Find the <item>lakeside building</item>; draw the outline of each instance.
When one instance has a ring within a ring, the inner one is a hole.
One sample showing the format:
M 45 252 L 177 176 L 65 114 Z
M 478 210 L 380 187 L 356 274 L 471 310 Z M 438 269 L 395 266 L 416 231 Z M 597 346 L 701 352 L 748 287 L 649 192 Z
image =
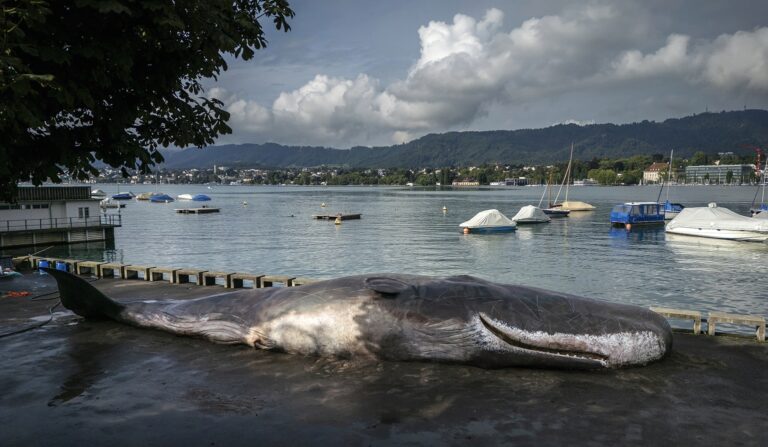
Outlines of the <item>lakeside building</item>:
M 669 167 L 669 163 L 659 162 L 654 162 L 643 173 L 643 184 L 654 183 L 659 183 L 662 179 L 661 174 L 668 171 Z
M 723 184 L 734 183 L 739 184 L 751 182 L 756 167 L 748 164 L 739 164 L 737 165 L 710 165 L 688 166 L 685 169 L 686 183 L 708 183 Z
M 99 199 L 91 198 L 91 188 L 87 186 L 52 186 L 30 187 L 20 186 L 17 203 L 0 202 L 0 249 L 40 245 L 50 245 L 97 241 L 114 241 L 114 228 L 121 226 L 121 214 L 100 214 Z
M 452 182 L 452 186 L 478 186 L 480 185 L 479 181 L 473 180 L 462 180 L 456 181 L 456 180 Z

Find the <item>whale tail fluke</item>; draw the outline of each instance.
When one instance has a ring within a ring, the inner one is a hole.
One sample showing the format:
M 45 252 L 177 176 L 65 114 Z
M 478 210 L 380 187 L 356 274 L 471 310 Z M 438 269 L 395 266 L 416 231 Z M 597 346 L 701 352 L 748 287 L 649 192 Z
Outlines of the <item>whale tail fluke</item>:
M 124 306 L 108 297 L 97 289 L 87 281 L 80 277 L 64 271 L 48 268 L 41 268 L 47 273 L 51 275 L 57 282 L 60 298 L 63 306 L 77 314 L 86 318 L 107 318 L 117 320 Z

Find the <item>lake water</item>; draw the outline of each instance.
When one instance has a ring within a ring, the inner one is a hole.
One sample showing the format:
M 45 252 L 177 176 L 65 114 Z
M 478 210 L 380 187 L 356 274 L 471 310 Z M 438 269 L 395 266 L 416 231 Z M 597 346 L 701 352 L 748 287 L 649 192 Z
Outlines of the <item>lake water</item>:
M 213 197 L 208 206 L 221 208 L 221 213 L 202 215 L 177 215 L 173 208 L 201 206 L 193 201 L 164 204 L 130 201 L 122 211 L 123 227 L 116 229 L 116 249 L 105 250 L 102 245 L 58 247 L 45 251 L 46 255 L 90 259 L 106 259 L 127 263 L 300 276 L 321 279 L 371 272 L 392 272 L 434 275 L 469 274 L 500 282 L 517 283 L 625 303 L 758 314 L 767 314 L 764 283 L 768 252 L 767 244 L 718 241 L 669 235 L 661 228 L 638 230 L 611 229 L 608 218 L 611 206 L 624 201 L 656 200 L 659 187 L 573 187 L 569 199 L 589 202 L 598 208 L 593 212 L 579 213 L 545 224 L 521 227 L 514 233 L 490 235 L 463 235 L 457 226 L 483 209 L 496 208 L 511 218 L 521 206 L 538 203 L 543 187 L 484 189 L 430 189 L 399 187 L 321 187 L 263 186 L 131 185 L 131 192 L 161 191 L 170 195 L 203 193 Z M 704 206 L 710 201 L 747 215 L 755 187 L 673 187 L 671 200 L 690 206 Z M 311 215 L 339 213 L 362 213 L 363 218 L 334 225 L 332 221 L 313 220 Z M 117 185 L 93 185 L 111 194 L 118 192 Z

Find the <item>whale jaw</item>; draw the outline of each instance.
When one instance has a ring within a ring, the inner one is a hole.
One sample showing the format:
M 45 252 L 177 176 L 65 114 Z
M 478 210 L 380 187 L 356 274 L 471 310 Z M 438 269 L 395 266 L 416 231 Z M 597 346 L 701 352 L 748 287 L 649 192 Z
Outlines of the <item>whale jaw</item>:
M 537 359 L 560 366 L 583 368 L 613 368 L 636 365 L 643 365 L 661 358 L 667 353 L 667 347 L 662 337 L 650 330 L 644 331 L 609 333 L 597 335 L 591 334 L 549 333 L 542 331 L 527 331 L 510 325 L 481 312 L 477 314 L 475 325 L 480 325 L 485 331 L 484 343 L 487 349 L 495 351 L 506 351 L 512 356 L 517 355 Z

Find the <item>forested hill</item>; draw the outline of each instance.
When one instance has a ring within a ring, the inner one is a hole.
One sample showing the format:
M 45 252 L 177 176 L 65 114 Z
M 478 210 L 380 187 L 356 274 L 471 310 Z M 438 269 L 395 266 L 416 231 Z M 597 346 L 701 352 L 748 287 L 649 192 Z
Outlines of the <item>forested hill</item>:
M 676 157 L 688 157 L 698 150 L 706 153 L 729 152 L 743 154 L 751 152 L 750 146 L 768 146 L 768 110 L 747 110 L 740 111 L 701 114 L 658 122 L 645 121 L 631 124 L 560 125 L 539 129 L 457 132 L 430 134 L 405 144 L 386 147 L 358 147 L 347 150 L 312 147 L 285 146 L 272 143 L 211 146 L 203 149 L 195 148 L 166 153 L 166 168 L 192 168 L 209 167 L 215 164 L 228 166 L 276 168 L 330 165 L 371 168 L 464 166 L 491 163 L 538 164 L 567 160 L 570 143 L 574 142 L 575 158 L 585 160 L 595 158 L 621 158 L 642 154 L 667 153 L 674 148 Z

